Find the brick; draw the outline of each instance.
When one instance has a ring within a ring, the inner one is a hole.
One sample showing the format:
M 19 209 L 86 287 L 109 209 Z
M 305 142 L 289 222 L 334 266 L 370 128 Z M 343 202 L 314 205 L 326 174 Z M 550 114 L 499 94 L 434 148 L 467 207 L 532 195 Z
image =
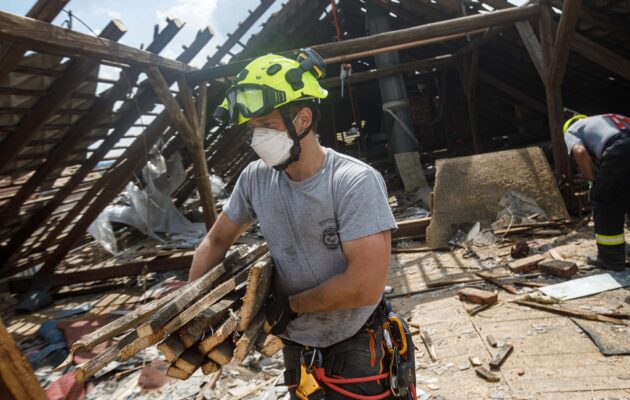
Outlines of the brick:
M 531 256 L 513 261 L 508 264 L 509 268 L 514 272 L 522 273 L 530 271 L 536 268 L 539 263 L 545 259 L 541 254 L 537 254 Z
M 458 292 L 459 300 L 464 300 L 472 303 L 479 304 L 492 304 L 497 302 L 498 298 L 498 293 L 474 288 L 464 288 Z
M 570 277 L 576 274 L 578 270 L 577 265 L 573 262 L 568 261 L 564 260 L 557 260 L 546 260 L 539 263 L 538 267 L 545 273 L 550 274 L 561 277 Z

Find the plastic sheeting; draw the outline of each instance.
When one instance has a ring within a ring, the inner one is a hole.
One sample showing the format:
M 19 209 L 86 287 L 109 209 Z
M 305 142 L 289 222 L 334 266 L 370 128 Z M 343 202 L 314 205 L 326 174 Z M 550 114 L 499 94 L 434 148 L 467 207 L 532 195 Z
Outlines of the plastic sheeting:
M 185 172 L 182 165 L 180 153 L 175 153 L 167 162 L 161 154 L 155 153 L 142 171 L 142 175 L 146 183 L 146 188 L 141 188 L 131 181 L 127 186 L 126 190 L 119 198 L 118 204 L 108 205 L 87 230 L 109 253 L 119 254 L 111 222 L 122 223 L 133 227 L 153 239 L 164 243 L 166 247 L 194 247 L 199 243 L 205 234 L 206 230 L 203 223 L 192 223 L 182 215 L 172 203 L 170 196 L 173 192 L 185 180 Z

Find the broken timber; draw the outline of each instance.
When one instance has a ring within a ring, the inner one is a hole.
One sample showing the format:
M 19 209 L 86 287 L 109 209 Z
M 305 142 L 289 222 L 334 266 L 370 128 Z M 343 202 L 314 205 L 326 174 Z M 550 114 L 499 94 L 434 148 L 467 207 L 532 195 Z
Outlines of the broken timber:
M 513 349 L 513 345 L 509 344 L 505 344 L 499 348 L 499 351 L 493 357 L 489 363 L 491 369 L 498 369 L 505 361 Z
M 240 316 L 237 331 L 244 332 L 261 309 L 268 296 L 271 284 L 273 271 L 273 261 L 271 256 L 266 256 L 254 264 L 249 271 L 247 283 L 247 287 L 240 311 Z
M 259 313 L 254 320 L 250 323 L 248 327 L 243 334 L 238 340 L 235 347 L 233 358 L 238 362 L 242 362 L 253 347 L 255 343 L 257 338 L 261 333 L 263 331 L 264 315 L 263 313 Z
M 533 302 L 522 300 L 513 300 L 514 303 L 525 306 L 541 310 L 572 317 L 594 321 L 604 322 L 619 325 L 627 325 L 623 320 L 585 311 L 568 309 L 557 306 L 545 305 Z

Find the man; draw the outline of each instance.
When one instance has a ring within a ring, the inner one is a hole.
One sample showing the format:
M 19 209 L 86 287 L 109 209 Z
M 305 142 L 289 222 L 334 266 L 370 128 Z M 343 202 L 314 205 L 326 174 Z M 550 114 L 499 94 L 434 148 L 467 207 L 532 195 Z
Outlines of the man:
M 258 221 L 275 263 L 273 299 L 265 308 L 266 328 L 284 340 L 285 380 L 293 397 L 301 378 L 301 359 L 306 351 L 319 348 L 326 374 L 348 378 L 380 375 L 384 369 L 383 316 L 378 310 L 387 276 L 391 245 L 391 230 L 397 227 L 388 204 L 386 188 L 380 173 L 364 163 L 321 146 L 316 137 L 318 101 L 328 95 L 316 79 L 323 77 L 325 65 L 317 53 L 305 48 L 297 61 L 271 54 L 255 59 L 240 73 L 226 95 L 226 100 L 215 115 L 236 124 L 246 123 L 253 132 L 250 145 L 261 158 L 247 166 L 240 176 L 223 211 L 195 253 L 190 273 L 190 280 L 196 279 L 222 260 L 227 250 L 249 225 Z M 382 377 L 369 382 L 343 385 L 343 389 L 362 395 L 376 395 L 388 390 Z M 348 398 L 325 386 L 327 399 Z
M 587 262 L 598 267 L 619 271 L 625 269 L 624 215 L 630 207 L 630 119 L 617 113 L 589 117 L 582 115 L 577 115 L 568 120 L 564 126 L 565 140 L 569 154 L 573 156 L 582 174 L 592 183 L 591 198 L 598 251 L 597 255 L 588 257 Z

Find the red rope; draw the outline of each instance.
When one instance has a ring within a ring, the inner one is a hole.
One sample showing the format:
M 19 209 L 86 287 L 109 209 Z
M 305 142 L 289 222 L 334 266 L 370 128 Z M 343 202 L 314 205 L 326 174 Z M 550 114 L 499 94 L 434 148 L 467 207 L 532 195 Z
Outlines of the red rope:
M 389 373 L 385 373 L 373 376 L 353 378 L 334 378 L 326 376 L 323 368 L 313 367 L 313 371 L 318 381 L 320 381 L 331 389 L 349 398 L 359 400 L 380 400 L 387 397 L 392 393 L 389 389 L 381 394 L 375 395 L 365 395 L 355 394 L 336 385 L 338 384 L 349 384 L 362 383 L 380 380 L 381 379 L 386 379 L 389 375 Z

